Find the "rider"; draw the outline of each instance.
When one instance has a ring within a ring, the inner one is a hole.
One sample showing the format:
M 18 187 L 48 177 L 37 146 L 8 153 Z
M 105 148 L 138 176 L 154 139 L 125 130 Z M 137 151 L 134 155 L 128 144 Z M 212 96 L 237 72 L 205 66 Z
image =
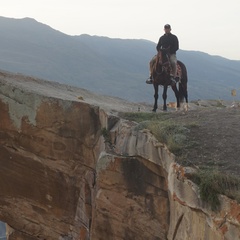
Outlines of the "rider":
M 177 36 L 173 35 L 171 32 L 171 26 L 168 24 L 167 23 L 164 27 L 165 34 L 160 37 L 157 45 L 156 48 L 158 52 L 162 49 L 168 54 L 170 63 L 171 65 L 171 80 L 174 85 L 176 83 L 177 65 L 176 51 L 179 49 L 179 42 Z M 151 84 L 153 83 L 152 75 L 149 75 L 151 76 L 147 79 L 146 83 Z M 155 61 L 156 57 L 155 57 L 150 61 Z

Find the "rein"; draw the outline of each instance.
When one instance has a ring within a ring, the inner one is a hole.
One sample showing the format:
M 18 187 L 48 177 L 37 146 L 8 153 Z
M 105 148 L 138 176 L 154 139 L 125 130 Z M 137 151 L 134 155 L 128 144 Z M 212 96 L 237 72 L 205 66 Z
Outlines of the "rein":
M 157 75 L 161 75 L 165 72 L 167 72 L 167 67 L 163 66 L 166 65 L 162 63 L 162 52 L 159 52 L 157 55 L 157 60 L 155 66 L 155 71 Z M 158 67 L 159 63 L 161 66 L 161 72 L 158 71 Z

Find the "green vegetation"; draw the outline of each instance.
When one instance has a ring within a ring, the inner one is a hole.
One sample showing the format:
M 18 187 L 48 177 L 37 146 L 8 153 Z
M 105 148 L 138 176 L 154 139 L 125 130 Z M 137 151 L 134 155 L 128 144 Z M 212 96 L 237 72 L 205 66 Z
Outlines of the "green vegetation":
M 135 112 L 122 112 L 124 113 L 119 113 L 119 116 L 123 118 L 127 119 L 131 121 L 134 121 L 139 123 L 145 121 L 160 121 L 169 119 L 169 117 L 170 117 L 168 113 L 153 113 Z
M 210 204 L 211 208 L 213 211 L 217 211 L 220 207 L 220 203 L 218 195 L 221 194 L 225 195 L 240 202 L 240 182 L 239 178 L 222 173 L 214 169 L 200 169 L 197 173 L 193 174 L 191 178 L 190 179 L 194 182 L 199 185 L 200 195 L 201 199 L 207 203 Z
M 110 133 L 109 130 L 105 129 L 107 128 L 102 128 L 101 131 L 101 135 L 103 136 L 104 140 L 104 142 L 108 144 L 111 149 L 115 146 L 112 144 Z
M 121 113 L 120 116 L 126 119 L 140 123 L 137 127 L 138 130 L 144 129 L 148 129 L 155 136 L 158 141 L 167 145 L 168 149 L 178 157 L 179 157 L 183 154 L 183 150 L 197 144 L 195 142 L 191 142 L 188 138 L 188 134 L 190 131 L 190 129 L 197 126 L 197 123 L 185 124 L 178 123 L 172 120 L 170 114 L 166 113 Z
M 187 122 L 182 123 L 173 118 L 171 113 L 122 113 L 120 117 L 133 121 L 138 122 L 137 130 L 148 129 L 156 138 L 159 141 L 166 144 L 169 150 L 174 153 L 178 162 L 183 165 L 188 166 L 192 164 L 187 158 L 188 151 L 198 147 L 199 143 L 190 136 L 190 132 L 195 128 L 201 126 L 196 122 L 187 123 Z M 216 169 L 217 166 L 209 158 L 201 168 L 197 167 L 199 170 L 189 178 L 199 186 L 200 196 L 203 201 L 210 205 L 213 211 L 217 211 L 220 206 L 219 194 L 222 194 L 230 198 L 234 199 L 240 203 L 240 179 L 234 176 L 222 173 Z
M 139 124 L 143 127 L 141 128 L 145 128 L 149 129 L 159 142 L 165 143 L 168 147 L 170 151 L 174 153 L 176 155 L 181 155 L 184 145 L 187 144 L 187 132 L 188 134 L 189 130 L 187 127 L 174 123 L 170 121 L 147 121 Z
M 224 108 L 227 107 L 223 105 L 223 101 L 219 100 L 218 99 L 216 106 L 216 107 L 220 108 Z

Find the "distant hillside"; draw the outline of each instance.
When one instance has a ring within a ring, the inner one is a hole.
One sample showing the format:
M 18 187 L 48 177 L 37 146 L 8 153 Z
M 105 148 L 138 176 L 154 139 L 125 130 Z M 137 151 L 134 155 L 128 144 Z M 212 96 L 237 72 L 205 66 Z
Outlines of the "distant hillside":
M 144 40 L 114 39 L 103 37 L 85 35 L 75 36 L 70 36 L 55 30 L 48 26 L 29 18 L 19 19 L 15 19 L 0 17 L 0 28 L 1 32 L 0 45 L 0 69 L 15 72 L 21 73 L 84 88 L 98 93 L 120 97 L 135 102 L 153 102 L 153 89 L 151 85 L 146 85 L 145 81 L 149 74 L 148 63 L 151 58 L 156 52 L 155 48 L 156 44 L 150 41 Z M 194 51 L 188 51 L 178 50 L 178 59 L 184 62 L 187 66 L 189 78 L 189 99 L 232 99 L 230 92 L 232 89 L 240 89 L 240 61 L 235 61 L 216 56 L 211 56 L 205 53 Z M 168 94 L 169 98 L 173 98 L 173 93 L 169 90 Z

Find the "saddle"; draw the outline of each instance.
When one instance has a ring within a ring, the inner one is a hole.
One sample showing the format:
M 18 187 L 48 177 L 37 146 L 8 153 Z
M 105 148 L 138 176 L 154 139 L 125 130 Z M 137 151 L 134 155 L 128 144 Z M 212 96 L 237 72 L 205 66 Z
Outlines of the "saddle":
M 178 80 L 181 81 L 182 75 L 182 70 L 178 62 L 177 63 L 177 69 L 176 78 L 180 79 Z
M 171 71 L 171 66 L 169 58 L 167 54 L 166 53 L 162 53 L 158 55 L 155 55 L 150 62 L 150 70 L 151 74 L 152 74 L 157 63 L 157 57 L 159 57 L 159 62 L 161 62 L 162 66 L 165 67 L 166 71 L 170 73 Z M 182 71 L 181 67 L 177 61 L 177 69 L 176 78 L 180 79 L 178 80 L 180 81 L 182 77 Z

